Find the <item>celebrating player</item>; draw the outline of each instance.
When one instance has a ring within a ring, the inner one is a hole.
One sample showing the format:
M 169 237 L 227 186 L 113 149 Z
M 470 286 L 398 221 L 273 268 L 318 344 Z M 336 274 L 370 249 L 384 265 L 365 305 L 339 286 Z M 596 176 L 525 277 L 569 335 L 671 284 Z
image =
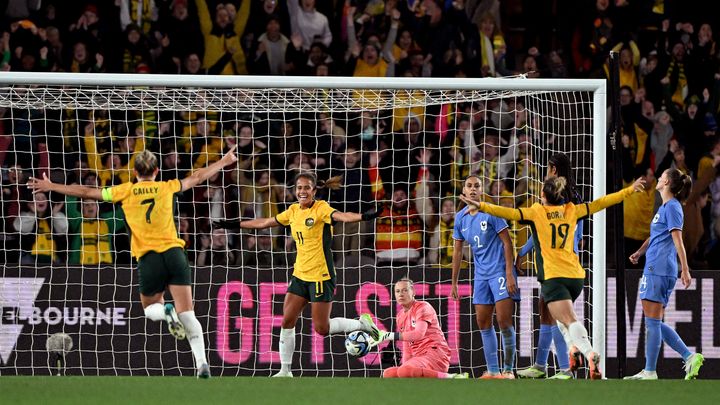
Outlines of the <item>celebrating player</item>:
M 514 364 L 516 336 L 512 318 L 515 308 L 515 301 L 519 301 L 520 297 L 513 265 L 513 249 L 510 238 L 507 223 L 501 219 L 478 210 L 475 206 L 469 205 L 457 213 L 453 232 L 454 244 L 452 267 L 452 298 L 458 300 L 457 286 L 462 257 L 463 241 L 469 241 L 474 258 L 473 297 L 477 324 L 481 331 L 487 370 L 480 378 L 485 379 L 505 378 L 510 379 L 515 378 L 512 370 Z M 465 179 L 463 194 L 473 200 L 477 200 L 482 190 L 482 182 L 478 176 L 472 175 Z M 496 311 L 496 317 L 502 336 L 504 357 L 502 374 L 498 362 L 498 351 L 496 334 L 493 324 L 493 311 Z
M 34 193 L 52 191 L 71 196 L 122 204 L 126 222 L 131 232 L 131 253 L 138 261 L 139 290 L 145 316 L 152 321 L 167 320 L 170 333 L 178 339 L 188 339 L 195 360 L 198 378 L 210 378 L 210 370 L 206 357 L 202 326 L 194 314 L 191 286 L 191 271 L 184 249 L 184 241 L 179 238 L 174 216 L 175 194 L 185 191 L 210 178 L 224 167 L 237 161 L 234 147 L 218 161 L 207 167 L 198 170 L 184 180 L 154 181 L 159 171 L 157 156 L 146 150 L 136 154 L 134 162 L 134 173 L 138 183 L 130 182 L 100 189 L 78 185 L 65 185 L 52 183 L 44 173 L 42 179 L 29 178 L 28 186 Z M 163 297 L 166 289 L 170 291 L 175 304 L 165 303 Z
M 397 315 L 397 323 L 399 332 L 391 332 L 381 331 L 379 340 L 372 345 L 388 340 L 401 341 L 402 358 L 400 367 L 390 367 L 383 372 L 383 378 L 447 378 L 464 379 L 468 378 L 468 373 L 448 373 L 450 358 L 450 350 L 439 323 L 438 317 L 433 307 L 428 302 L 416 300 L 413 282 L 408 278 L 402 278 L 394 286 L 395 301 L 403 307 Z
M 669 169 L 664 171 L 657 183 L 656 188 L 661 194 L 662 204 L 653 218 L 650 229 L 650 236 L 637 251 L 630 256 L 631 262 L 636 265 L 642 255 L 646 253 L 646 261 L 642 278 L 640 282 L 640 296 L 644 313 L 646 333 L 645 347 L 646 361 L 645 368 L 635 375 L 624 378 L 631 380 L 657 380 L 656 365 L 658 356 L 663 340 L 681 355 L 685 363 L 686 380 L 696 378 L 705 358 L 699 353 L 691 353 L 676 331 L 662 321 L 665 307 L 676 284 L 678 271 L 678 256 L 680 261 L 680 278 L 685 289 L 690 286 L 691 278 L 682 237 L 683 213 L 681 202 L 685 200 L 690 192 L 692 183 L 690 177 L 676 169 Z
M 547 305 L 541 296 L 539 300 L 540 329 L 534 365 L 525 369 L 517 371 L 517 375 L 522 378 L 541 378 L 546 376 L 546 367 L 551 343 L 554 344 L 557 357 L 559 371 L 550 379 L 569 379 L 573 376 L 571 371 L 567 344 L 555 320 L 550 314 Z M 571 202 L 577 205 L 583 203 L 582 198 L 576 187 L 570 161 L 567 155 L 561 152 L 551 156 L 548 162 L 547 177 L 554 176 L 563 177 L 568 181 L 564 191 L 564 202 Z M 583 233 L 584 221 L 578 221 L 575 231 L 573 250 L 578 255 Z M 517 258 L 517 267 L 519 268 L 520 259 L 532 251 L 534 240 L 532 234 L 526 244 L 521 248 Z M 578 360 L 572 363 L 579 364 Z
M 297 248 L 297 255 L 292 276 L 285 296 L 279 348 L 282 368 L 273 377 L 293 377 L 291 370 L 292 358 L 295 347 L 295 325 L 304 307 L 310 302 L 312 309 L 312 319 L 315 331 L 322 336 L 343 332 L 362 330 L 369 332 L 374 339 L 378 338 L 379 331 L 368 323 L 369 317 L 363 317 L 359 320 L 343 318 L 330 318 L 336 278 L 331 250 L 333 222 L 354 222 L 376 219 L 382 210 L 371 209 L 361 214 L 336 211 L 324 200 L 315 200 L 317 189 L 325 187 L 332 189 L 339 188 L 340 177 L 318 182 L 314 174 L 308 173 L 299 173 L 295 179 L 295 191 L 297 202 L 293 204 L 285 211 L 272 218 L 260 218 L 244 221 L 218 221 L 213 224 L 224 228 L 261 229 L 278 226 L 289 226 Z
M 572 304 L 582 291 L 585 272 L 573 250 L 573 244 L 566 240 L 573 235 L 578 221 L 603 209 L 620 202 L 634 191 L 642 191 L 645 182 L 639 178 L 632 186 L 589 203 L 577 205 L 571 202 L 564 202 L 567 182 L 564 177 L 549 177 L 544 181 L 541 197 L 542 204 L 536 203 L 528 208 L 513 209 L 476 201 L 461 194 L 460 199 L 467 204 L 475 206 L 481 211 L 503 218 L 529 224 L 532 228 L 535 240 L 536 257 L 542 259 L 537 262 L 537 277 L 541 284 L 541 294 L 552 316 L 566 329 L 570 341 L 578 348 L 588 361 L 591 379 L 601 379 L 600 356 L 593 348 L 583 323 L 578 321 Z

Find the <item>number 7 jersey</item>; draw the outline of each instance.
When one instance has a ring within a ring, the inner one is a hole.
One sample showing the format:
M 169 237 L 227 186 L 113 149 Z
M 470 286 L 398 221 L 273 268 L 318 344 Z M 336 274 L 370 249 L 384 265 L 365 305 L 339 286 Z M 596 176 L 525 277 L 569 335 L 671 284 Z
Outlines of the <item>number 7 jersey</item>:
M 124 183 L 117 186 L 102 189 L 103 200 L 115 203 L 121 203 L 127 225 L 131 234 L 131 254 L 138 259 L 150 251 L 161 253 L 175 247 L 184 248 L 184 241 L 179 238 L 177 227 L 175 220 L 176 196 L 181 192 L 182 187 L 179 180 L 175 179 L 166 182 L 154 181 L 141 181 L 137 183 Z

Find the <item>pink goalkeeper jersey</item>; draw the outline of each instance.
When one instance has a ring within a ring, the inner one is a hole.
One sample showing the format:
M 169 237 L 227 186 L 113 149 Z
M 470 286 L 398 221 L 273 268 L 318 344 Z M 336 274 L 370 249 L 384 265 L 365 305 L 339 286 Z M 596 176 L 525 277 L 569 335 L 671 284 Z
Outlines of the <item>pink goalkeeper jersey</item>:
M 406 341 L 403 338 L 403 351 L 409 351 L 409 353 L 404 353 L 404 358 L 409 355 L 409 357 L 424 356 L 430 354 L 440 354 L 449 356 L 450 350 L 442 330 L 439 324 L 438 318 L 435 310 L 429 303 L 422 301 L 416 301 L 408 311 L 401 309 L 397 317 L 398 329 L 401 335 L 416 329 L 416 325 L 420 322 L 427 322 L 428 326 L 426 333 L 422 338 L 414 341 Z

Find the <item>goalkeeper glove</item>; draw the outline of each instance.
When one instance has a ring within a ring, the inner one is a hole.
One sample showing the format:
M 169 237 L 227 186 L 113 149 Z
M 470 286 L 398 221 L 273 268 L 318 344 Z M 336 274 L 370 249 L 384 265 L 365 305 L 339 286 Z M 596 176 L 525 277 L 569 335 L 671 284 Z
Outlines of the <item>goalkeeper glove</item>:
M 381 215 L 382 211 L 382 207 L 376 207 L 375 209 L 371 209 L 367 210 L 361 214 L 361 218 L 363 221 L 372 220 L 373 220 L 377 218 Z
M 218 220 L 212 222 L 212 226 L 215 228 L 236 230 L 240 229 L 240 220 Z

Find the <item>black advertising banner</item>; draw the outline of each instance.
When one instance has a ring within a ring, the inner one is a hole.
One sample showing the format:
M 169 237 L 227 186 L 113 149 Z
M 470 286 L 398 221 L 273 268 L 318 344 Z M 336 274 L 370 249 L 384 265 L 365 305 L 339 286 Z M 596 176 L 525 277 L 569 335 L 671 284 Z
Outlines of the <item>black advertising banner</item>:
M 68 334 L 74 342 L 73 350 L 66 355 L 67 375 L 194 375 L 193 359 L 187 342 L 174 340 L 166 331 L 164 323 L 146 321 L 140 304 L 135 270 L 119 267 L 88 269 L 66 267 L 28 268 L 6 267 L 0 277 L 0 375 L 51 375 L 51 355 L 44 349 L 48 336 L 61 332 Z M 195 269 L 194 297 L 196 302 L 195 311 L 205 331 L 210 363 L 214 375 L 244 375 L 269 376 L 280 367 L 277 343 L 282 316 L 282 303 L 289 271 L 285 269 L 270 269 L 208 267 Z M 484 369 L 481 340 L 474 322 L 470 299 L 471 288 L 467 281 L 460 284 L 460 301 L 451 300 L 450 273 L 448 269 L 416 268 L 363 267 L 338 270 L 338 287 L 332 315 L 353 318 L 364 312 L 371 312 L 385 328 L 391 329 L 396 311 L 391 282 L 408 275 L 416 282 L 417 297 L 431 303 L 436 309 L 452 350 L 451 371 L 469 371 L 479 375 Z M 666 322 L 676 329 L 690 348 L 705 353 L 706 363 L 700 375 L 704 378 L 720 378 L 720 328 L 713 315 L 719 312 L 720 297 L 715 287 L 720 281 L 720 272 L 693 271 L 694 281 L 689 289 L 676 288 L 667 307 Z M 376 351 L 359 360 L 345 354 L 342 336 L 322 337 L 313 332 L 308 308 L 297 326 L 298 336 L 293 368 L 297 376 L 380 376 L 381 357 Z M 538 337 L 528 332 L 536 326 L 537 302 L 530 297 L 537 294 L 538 283 L 532 277 L 520 277 L 519 282 L 523 299 L 517 309 L 518 351 L 517 367 L 531 365 L 532 347 Z M 627 354 L 630 372 L 642 369 L 644 362 L 644 329 L 641 306 L 637 300 L 640 272 L 627 273 Z M 616 367 L 616 304 L 612 301 L 607 303 L 607 376 L 613 378 Z M 682 377 L 681 361 L 668 346 L 664 346 L 657 371 L 664 378 Z M 608 278 L 608 297 L 614 297 L 615 278 Z M 587 309 L 580 298 L 576 306 L 579 316 Z

